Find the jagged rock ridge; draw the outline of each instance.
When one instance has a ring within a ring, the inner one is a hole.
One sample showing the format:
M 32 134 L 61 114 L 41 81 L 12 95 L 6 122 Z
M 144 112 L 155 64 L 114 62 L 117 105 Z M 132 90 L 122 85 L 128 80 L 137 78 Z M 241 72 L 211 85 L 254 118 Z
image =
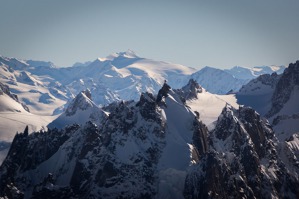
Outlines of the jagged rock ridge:
M 185 198 L 268 198 L 272 197 L 279 198 L 296 198 L 299 192 L 298 187 L 299 183 L 298 178 L 298 173 L 292 173 L 281 160 L 277 153 L 276 146 L 277 141 L 273 132 L 267 122 L 262 120 L 258 114 L 253 110 L 249 108 L 243 107 L 237 110 L 229 106 L 226 106 L 218 120 L 216 127 L 211 133 L 209 137 L 209 142 L 210 150 L 204 154 L 198 164 L 194 166 L 188 174 L 186 180 L 184 194 Z M 298 167 L 298 162 L 292 167 Z
M 63 114 L 62 114 L 48 125 L 48 128 L 58 128 L 62 129 L 63 128 L 67 125 L 73 124 L 75 123 L 83 125 L 84 124 L 88 121 L 90 121 L 100 126 L 103 119 L 107 117 L 106 113 L 100 108 L 92 101 L 91 94 L 90 90 L 87 89 L 87 90 L 80 92 L 70 103 Z
M 295 89 L 299 89 L 299 60 L 295 63 L 291 63 L 287 69 L 286 69 L 277 83 L 276 88 L 273 94 L 272 99 L 272 106 L 268 113 L 265 116 L 269 118 L 280 111 L 283 107 L 285 103 L 289 100 L 292 93 Z
M 179 89 L 175 90 L 180 96 L 184 98 L 184 100 L 197 99 L 197 95 L 198 93 L 202 93 L 203 92 L 203 88 L 193 79 L 191 78 L 186 86 L 182 87 L 182 89 Z
M 0 169 L 0 196 L 9 197 L 17 193 L 21 196 L 36 198 L 148 198 L 206 198 L 241 197 L 252 198 L 285 197 L 294 198 L 299 194 L 298 161 L 291 150 L 286 146 L 282 148 L 277 147 L 278 142 L 268 122 L 262 118 L 252 108 L 242 107 L 238 110 L 228 105 L 223 110 L 217 121 L 215 129 L 210 132 L 197 115 L 182 102 L 184 98 L 170 88 L 162 98 L 166 105 L 159 105 L 153 95 L 149 93 L 143 93 L 137 103 L 133 101 L 113 103 L 104 109 L 109 112 L 109 116 L 101 120 L 101 127 L 89 121 L 84 126 L 73 125 L 60 130 L 54 129 L 47 132 L 40 132 L 29 134 L 25 132 L 16 136 L 14 140 L 9 154 Z M 288 151 L 289 156 L 284 158 L 279 157 L 278 149 Z M 191 94 L 195 89 L 187 89 Z M 299 138 L 295 137 L 288 144 Z

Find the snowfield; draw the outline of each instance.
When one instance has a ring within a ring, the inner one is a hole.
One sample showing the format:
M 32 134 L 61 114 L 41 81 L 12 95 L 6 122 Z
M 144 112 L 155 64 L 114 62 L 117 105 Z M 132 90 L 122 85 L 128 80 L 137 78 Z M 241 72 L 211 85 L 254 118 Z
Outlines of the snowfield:
M 218 118 L 222 110 L 225 106 L 227 103 L 231 105 L 235 108 L 238 108 L 239 106 L 236 101 L 238 101 L 237 100 L 234 94 L 226 95 L 217 95 L 204 91 L 203 93 L 199 93 L 198 95 L 198 99 L 195 99 L 189 100 L 185 103 L 194 111 L 198 111 L 200 114 L 200 118 L 203 122 L 203 123 L 207 125 L 208 129 L 211 130 L 214 128 L 214 123 Z

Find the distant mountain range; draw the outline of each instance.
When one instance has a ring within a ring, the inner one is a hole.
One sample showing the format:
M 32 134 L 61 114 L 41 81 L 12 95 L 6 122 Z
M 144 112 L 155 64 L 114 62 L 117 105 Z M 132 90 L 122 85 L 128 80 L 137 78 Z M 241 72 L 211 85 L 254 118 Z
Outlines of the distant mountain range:
M 253 107 L 256 110 L 264 117 L 268 118 L 277 134 L 277 137 L 282 140 L 288 139 L 295 132 L 299 132 L 299 108 L 298 104 L 299 100 L 299 60 L 295 63 L 291 63 L 285 70 L 281 75 L 274 74 L 270 75 L 268 74 L 262 75 L 257 78 L 252 80 L 246 85 L 244 85 L 236 95 L 239 104 L 244 104 L 244 105 Z M 299 146 L 296 147 L 299 149 Z
M 132 51 L 126 51 L 85 63 L 78 63 L 68 68 L 58 68 L 50 62 L 20 60 L 12 58 L 0 57 L 0 165 L 0 197 L 9 198 L 221 198 L 229 197 L 240 198 L 296 198 L 299 194 L 299 108 L 299 61 L 286 67 L 266 66 L 251 68 L 237 67 L 227 70 L 206 67 L 198 71 L 184 66 L 139 57 Z
M 13 58 L 0 57 L 0 78 L 1 82 L 7 84 L 14 93 L 18 94 L 20 101 L 24 103 L 30 108 L 32 113 L 36 113 L 44 115 L 49 115 L 61 113 L 64 108 L 66 103 L 74 98 L 81 91 L 89 88 L 94 97 L 93 100 L 97 105 L 104 106 L 114 101 L 127 100 L 137 100 L 142 92 L 147 92 L 156 93 L 166 79 L 173 88 L 180 88 L 188 82 L 190 78 L 194 79 L 208 91 L 215 94 L 225 94 L 229 92 L 236 92 L 245 84 L 254 78 L 261 74 L 270 74 L 274 72 L 281 74 L 285 67 L 283 66 L 268 66 L 249 68 L 239 67 L 235 67 L 229 70 L 222 70 L 210 67 L 206 67 L 198 71 L 192 68 L 181 65 L 168 63 L 161 61 L 157 61 L 139 57 L 133 51 L 129 50 L 125 52 L 111 54 L 105 58 L 99 58 L 92 62 L 80 63 L 76 63 L 73 67 L 63 68 L 57 68 L 52 62 L 18 60 Z M 30 93 L 30 97 L 26 94 Z
M 213 94 L 218 94 L 235 93 L 245 84 L 253 78 L 260 74 L 276 72 L 280 73 L 284 67 L 269 67 L 268 66 L 251 68 L 235 67 L 229 70 L 224 70 L 208 67 L 198 70 L 181 65 L 163 62 L 140 57 L 130 50 L 124 52 L 114 53 L 104 58 L 99 58 L 93 61 L 82 63 L 76 63 L 74 66 L 65 68 L 58 68 L 51 62 L 27 60 L 22 60 L 0 56 L 0 82 L 9 87 L 9 91 L 18 97 L 18 101 L 27 107 L 30 113 L 2 110 L 0 113 L 3 118 L 0 122 L 0 140 L 3 140 L 10 141 L 16 132 L 24 128 L 23 120 L 26 114 L 26 120 L 29 125 L 29 132 L 36 130 L 42 127 L 46 128 L 47 124 L 64 112 L 77 94 L 88 89 L 92 94 L 92 99 L 94 104 L 101 107 L 105 106 L 113 102 L 118 102 L 124 100 L 138 100 L 142 92 L 148 92 L 156 94 L 166 80 L 169 85 L 174 88 L 180 88 L 186 84 L 191 77 L 198 82 L 203 88 Z M 14 106 L 15 102 L 0 106 Z M 17 105 L 13 110 L 20 110 Z M 11 138 L 7 140 L 7 136 Z

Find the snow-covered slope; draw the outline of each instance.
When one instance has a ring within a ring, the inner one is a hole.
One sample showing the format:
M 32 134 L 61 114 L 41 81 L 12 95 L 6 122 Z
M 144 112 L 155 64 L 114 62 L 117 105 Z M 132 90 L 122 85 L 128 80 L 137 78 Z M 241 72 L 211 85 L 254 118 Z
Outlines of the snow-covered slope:
M 63 68 L 59 68 L 50 62 L 27 60 L 21 60 L 0 56 L 0 81 L 8 84 L 14 92 L 19 95 L 20 101 L 26 103 L 33 113 L 48 115 L 62 113 L 66 103 L 71 101 L 81 90 L 89 89 L 94 95 L 94 101 L 97 105 L 104 106 L 114 101 L 127 100 L 137 100 L 142 92 L 146 92 L 157 93 L 165 79 L 174 88 L 180 88 L 187 83 L 190 78 L 194 79 L 202 85 L 207 90 L 212 93 L 221 94 L 238 91 L 241 86 L 259 74 L 275 71 L 280 72 L 283 67 L 277 67 L 273 66 L 269 67 L 255 67 L 251 69 L 241 67 L 237 67 L 227 70 L 222 70 L 209 67 L 205 67 L 199 71 L 182 65 L 153 60 L 140 57 L 130 50 L 124 52 L 114 53 L 104 58 L 99 58 L 92 62 L 87 62 L 83 64 L 78 63 L 71 67 Z M 252 74 L 252 76 L 244 77 L 241 76 L 248 73 Z M 27 96 L 28 92 L 32 94 L 33 98 Z
M 65 127 L 67 125 L 74 124 L 78 124 L 82 125 L 86 123 L 88 121 L 90 121 L 100 126 L 102 121 L 107 117 L 106 113 L 99 108 L 91 99 L 91 94 L 89 90 L 88 90 L 80 92 L 77 96 L 76 96 L 61 115 L 48 125 L 48 128 L 56 128 L 61 129 Z
M 9 146 L 17 132 L 23 132 L 23 131 L 27 125 L 29 127 L 28 132 L 30 133 L 34 131 L 38 131 L 42 129 L 46 130 L 47 124 L 51 122 L 56 117 L 46 116 L 41 116 L 30 113 L 27 106 L 19 102 L 17 95 L 11 93 L 8 86 L 0 82 L 0 164 L 1 164 L 8 151 Z
M 90 122 L 83 125 L 71 125 L 61 130 L 53 129 L 46 132 L 29 134 L 25 132 L 15 137 L 10 150 L 8 156 L 0 168 L 0 198 L 9 196 L 31 198 L 140 198 L 205 198 L 209 196 L 215 198 L 223 198 L 223 194 L 237 197 L 254 198 L 281 197 L 286 196 L 295 197 L 298 192 L 299 181 L 296 166 L 296 156 L 289 156 L 282 160 L 277 155 L 276 147 L 278 142 L 267 121 L 262 119 L 252 108 L 242 107 L 238 110 L 229 105 L 225 105 L 215 125 L 214 130 L 209 133 L 207 127 L 200 121 L 198 116 L 185 103 L 184 97 L 164 84 L 163 97 L 158 100 L 150 93 L 143 93 L 138 102 L 122 102 L 110 104 L 109 109 L 109 117 L 105 118 L 100 127 Z M 199 100 L 201 92 L 198 87 L 189 92 L 197 91 Z M 196 88 L 191 85 L 184 87 L 184 94 L 190 88 Z M 289 149 L 285 146 L 282 150 Z
M 99 58 L 92 62 L 87 62 L 84 64 L 78 64 L 74 67 L 64 68 L 58 68 L 49 62 L 19 60 L 12 58 L 1 57 L 0 61 L 1 69 L 1 81 L 9 84 L 13 91 L 19 95 L 21 101 L 26 103 L 32 110 L 32 112 L 47 115 L 56 114 L 63 110 L 63 105 L 74 98 L 81 90 L 90 89 L 94 96 L 94 101 L 97 105 L 104 106 L 114 101 L 125 100 L 138 100 L 141 93 L 146 92 L 157 93 L 165 79 L 175 88 L 179 88 L 188 82 L 188 77 L 197 70 L 177 64 L 173 64 L 139 57 L 133 51 L 129 50 L 125 52 L 111 54 L 105 58 Z M 32 98 L 28 96 L 28 91 L 34 97 Z
M 211 67 L 205 67 L 190 76 L 194 79 L 208 91 L 215 94 L 222 94 L 233 93 L 238 92 L 241 87 L 246 84 L 251 80 L 258 77 L 260 75 L 267 74 L 271 74 L 274 72 L 281 74 L 285 68 L 284 66 L 265 66 L 249 68 L 237 66 L 230 69 L 225 69 L 223 70 Z
M 18 95 L 19 101 L 25 104 L 29 107 L 30 111 L 35 114 L 44 115 L 52 115 L 54 110 L 59 107 L 66 103 L 66 102 L 71 96 L 70 92 L 58 82 L 54 79 L 48 75 L 33 74 L 37 71 L 42 70 L 46 71 L 49 70 L 57 70 L 52 64 L 47 62 L 33 61 L 22 61 L 12 58 L 0 57 L 0 81 L 5 84 L 9 85 L 10 89 L 13 93 Z
M 206 67 L 191 75 L 191 77 L 195 80 L 209 92 L 211 93 L 220 94 L 225 94 L 229 92 L 234 92 L 238 91 L 241 87 L 241 86 L 245 84 L 250 80 L 246 79 L 238 79 L 223 70 L 210 67 Z
M 266 74 L 270 74 L 274 73 L 274 72 L 278 74 L 282 74 L 286 67 L 284 66 L 277 66 L 274 65 L 270 66 L 256 66 L 252 68 L 243 67 L 239 66 L 236 66 L 230 69 L 226 69 L 223 71 L 225 71 L 232 75 L 236 78 L 241 79 L 246 79 L 248 80 L 256 78 L 261 75 Z
M 196 100 L 189 100 L 185 103 L 194 111 L 198 111 L 200 114 L 200 118 L 203 122 L 203 123 L 207 125 L 209 129 L 213 129 L 214 127 L 214 123 L 217 119 L 225 105 L 228 103 L 232 105 L 237 109 L 239 105 L 236 103 L 236 99 L 234 95 L 220 95 L 212 94 L 208 92 L 204 92 L 199 94 L 198 95 L 198 99 Z
M 271 108 L 266 115 L 274 126 L 274 128 L 277 133 L 278 137 L 284 140 L 289 138 L 295 133 L 299 136 L 299 104 L 298 106 L 299 98 L 299 60 L 295 63 L 291 63 L 287 69 L 286 69 L 277 83 L 276 87 L 271 99 Z
M 182 65 L 153 60 L 140 57 L 130 50 L 125 52 L 114 53 L 104 58 L 99 58 L 91 62 L 79 63 L 72 67 L 64 68 L 59 68 L 50 62 L 27 60 L 21 60 L 0 56 L 0 80 L 10 86 L 14 93 L 18 94 L 21 101 L 27 104 L 34 114 L 35 113 L 46 115 L 58 114 L 64 111 L 66 103 L 71 101 L 81 90 L 89 89 L 94 95 L 93 101 L 100 106 L 104 106 L 114 101 L 127 100 L 138 100 L 141 93 L 146 92 L 157 93 L 165 79 L 174 88 L 180 88 L 187 83 L 190 78 L 194 79 L 202 85 L 205 89 L 211 93 L 222 94 L 238 91 L 241 86 L 257 75 L 273 71 L 279 72 L 282 67 L 256 67 L 252 69 L 242 68 L 242 71 L 249 71 L 254 75 L 249 78 L 234 75 L 232 71 L 241 72 L 241 66 L 230 70 L 222 70 L 209 67 L 205 67 L 199 71 Z
M 91 83 L 87 83 L 91 81 L 94 88 L 101 90 L 102 89 L 108 90 L 110 94 L 105 95 L 108 102 L 118 99 L 127 100 L 138 100 L 141 93 L 146 92 L 157 93 L 166 79 L 169 84 L 176 88 L 179 88 L 188 82 L 188 76 L 195 72 L 195 69 L 176 64 L 174 64 L 138 57 L 133 51 L 129 50 L 127 52 L 115 53 L 105 58 L 99 58 L 87 66 L 81 69 L 80 73 L 77 74 L 76 79 L 80 79 L 82 84 L 87 85 Z M 67 86 L 73 91 L 78 90 L 78 86 L 82 89 L 78 84 L 71 83 Z M 106 105 L 99 99 L 95 98 L 94 100 L 97 105 Z M 112 98 L 112 100 L 108 100 Z
M 268 74 L 262 75 L 255 79 L 251 80 L 248 84 L 244 85 L 236 95 L 239 104 L 244 104 L 244 105 L 253 107 L 256 110 L 262 115 L 264 115 L 270 110 L 271 106 L 271 98 L 273 94 L 276 87 L 276 85 L 281 75 L 276 75 L 278 74 L 274 73 L 270 75 Z
M 1 117 L 0 124 L 0 141 L 11 142 L 17 131 L 18 132 L 22 132 L 28 124 L 29 128 L 29 132 L 36 131 L 46 127 L 46 125 L 55 117 L 44 117 L 40 116 L 30 113 L 28 107 L 20 102 L 17 95 L 10 93 L 10 89 L 7 85 L 0 83 L 0 119 Z
M 295 134 L 298 135 L 299 131 L 299 108 L 298 104 L 299 98 L 299 60 L 295 63 L 291 63 L 285 70 L 283 74 L 279 75 L 274 74 L 270 75 L 263 75 L 254 80 L 253 80 L 243 87 L 237 95 L 238 103 L 253 107 L 255 109 L 264 116 L 266 116 L 272 124 L 278 138 L 282 141 L 287 140 Z
M 195 111 L 199 113 L 199 117 L 200 119 L 209 129 L 210 130 L 214 128 L 214 123 L 215 123 L 223 108 L 228 104 L 232 105 L 233 107 L 238 108 L 239 105 L 236 102 L 236 100 L 235 95 L 231 94 L 227 95 L 222 95 L 212 94 L 208 92 L 203 88 L 195 81 L 192 78 L 187 85 L 180 90 L 176 90 L 176 92 L 185 98 L 185 103 L 191 110 L 195 112 Z M 196 90 L 194 89 L 189 89 L 192 88 L 197 88 Z M 184 92 L 180 91 L 183 90 Z M 189 97 L 192 96 L 194 97 Z

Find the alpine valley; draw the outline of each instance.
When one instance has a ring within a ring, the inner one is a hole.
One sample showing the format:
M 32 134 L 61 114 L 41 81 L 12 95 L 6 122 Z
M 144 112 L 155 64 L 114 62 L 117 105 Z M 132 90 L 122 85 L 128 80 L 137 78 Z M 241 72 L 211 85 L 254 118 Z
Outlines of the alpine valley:
M 57 67 L 51 62 L 37 61 L 0 57 L 0 198 L 178 198 L 299 198 L 299 61 L 292 63 L 288 66 L 260 66 L 248 68 L 238 66 L 223 70 L 211 67 L 205 67 L 199 70 L 181 65 L 139 57 L 132 50 L 112 54 L 105 58 L 99 58 L 91 62 L 77 63 L 70 67 Z

